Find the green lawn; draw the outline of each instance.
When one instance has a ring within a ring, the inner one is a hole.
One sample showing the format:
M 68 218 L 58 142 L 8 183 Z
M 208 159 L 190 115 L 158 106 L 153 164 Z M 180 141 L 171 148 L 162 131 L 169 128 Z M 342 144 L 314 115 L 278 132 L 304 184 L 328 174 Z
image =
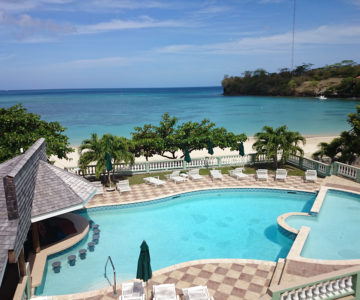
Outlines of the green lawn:
M 116 177 L 117 180 L 128 179 L 131 185 L 139 184 L 144 183 L 143 178 L 151 176 L 159 176 L 160 179 L 164 180 L 166 179 L 165 175 L 173 173 L 171 171 L 164 171 L 166 172 L 149 173 L 141 174 L 137 174 L 130 176 Z M 269 169 L 269 175 L 274 175 L 276 170 L 272 164 L 256 164 L 256 166 L 250 166 L 245 167 L 244 173 L 249 174 L 255 174 L 257 169 Z M 287 169 L 289 176 L 304 176 L 304 171 L 290 165 L 286 165 L 278 167 Z M 221 167 L 215 169 L 220 170 L 224 174 L 228 174 L 229 170 L 235 169 L 237 167 Z M 200 175 L 209 175 L 211 168 L 200 169 Z

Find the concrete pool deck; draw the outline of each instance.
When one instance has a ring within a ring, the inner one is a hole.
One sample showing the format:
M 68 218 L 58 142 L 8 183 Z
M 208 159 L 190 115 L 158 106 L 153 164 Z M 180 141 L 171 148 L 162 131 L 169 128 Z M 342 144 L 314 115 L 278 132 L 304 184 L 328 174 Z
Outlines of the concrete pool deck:
M 302 278 L 342 269 L 349 266 L 338 264 L 322 266 L 321 262 L 313 263 L 291 260 L 284 262 L 272 262 L 241 259 L 226 259 L 222 260 L 202 260 L 190 262 L 186 262 L 153 272 L 153 277 L 149 282 L 148 293 L 149 297 L 153 284 L 174 283 L 178 292 L 181 296 L 181 288 L 199 285 L 207 285 L 210 293 L 217 300 L 230 299 L 228 300 L 243 299 L 249 300 L 259 299 L 266 294 L 267 289 L 270 285 L 287 282 L 292 282 Z M 200 181 L 189 181 L 177 184 L 168 181 L 165 186 L 158 187 L 142 184 L 131 186 L 132 191 L 128 193 L 108 192 L 104 191 L 104 195 L 96 195 L 85 207 L 92 207 L 130 203 L 144 201 L 169 196 L 175 194 L 203 189 L 220 188 L 267 188 L 290 189 L 313 192 L 319 190 L 321 186 L 333 187 L 355 191 L 360 191 L 360 184 L 335 176 L 324 179 L 318 178 L 318 183 L 305 183 L 301 177 L 289 176 L 286 182 L 275 181 L 271 175 L 268 181 L 257 181 L 253 175 L 243 180 L 238 180 L 224 174 L 223 180 L 212 181 L 207 175 Z M 70 299 L 118 299 L 121 289 L 121 283 L 117 285 L 118 295 L 113 295 L 112 287 L 91 291 L 85 293 L 51 297 L 55 300 Z

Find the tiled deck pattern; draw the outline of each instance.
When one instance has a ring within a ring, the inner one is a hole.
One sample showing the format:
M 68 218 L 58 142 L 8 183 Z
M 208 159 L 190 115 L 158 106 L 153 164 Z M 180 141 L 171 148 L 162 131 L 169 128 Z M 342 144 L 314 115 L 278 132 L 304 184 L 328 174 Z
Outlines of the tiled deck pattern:
M 176 287 L 176 291 L 178 295 L 182 296 L 182 288 L 185 288 L 198 285 L 207 285 L 209 292 L 216 300 L 256 300 L 265 294 L 270 283 L 275 266 L 275 262 L 267 262 L 239 260 L 239 263 L 217 263 L 195 264 L 186 267 L 182 267 L 163 273 L 161 271 L 153 273 L 153 277 L 148 283 L 147 291 L 148 299 L 151 299 L 152 293 L 152 285 L 167 283 L 174 283 Z M 94 300 L 117 299 L 121 292 L 120 286 L 117 291 L 118 295 L 114 295 L 111 288 L 69 296 L 59 296 L 54 299 L 74 299 L 79 300 L 81 299 Z
M 202 180 L 193 181 L 189 180 L 185 182 L 176 184 L 171 181 L 167 181 L 165 185 L 156 187 L 152 185 L 145 184 L 131 185 L 132 191 L 123 193 L 120 195 L 117 191 L 113 192 L 105 192 L 104 195 L 97 195 L 86 205 L 88 207 L 126 203 L 131 202 L 135 202 L 164 197 L 168 195 L 202 189 L 214 188 L 243 187 L 267 187 L 274 188 L 295 189 L 307 191 L 313 191 L 318 190 L 323 180 L 324 179 L 318 178 L 318 183 L 304 182 L 303 178 L 296 176 L 289 176 L 285 182 L 281 181 L 275 181 L 272 175 L 269 177 L 268 181 L 257 181 L 253 175 L 249 175 L 247 179 L 238 180 L 228 175 L 223 175 L 223 180 L 218 180 L 212 181 L 209 176 L 205 176 Z

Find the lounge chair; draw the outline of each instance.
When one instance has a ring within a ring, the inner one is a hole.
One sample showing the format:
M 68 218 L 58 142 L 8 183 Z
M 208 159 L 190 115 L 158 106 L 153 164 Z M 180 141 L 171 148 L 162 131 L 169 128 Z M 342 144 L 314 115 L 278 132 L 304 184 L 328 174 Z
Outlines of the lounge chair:
M 256 178 L 259 180 L 266 180 L 267 182 L 268 178 L 268 170 L 266 169 L 259 169 L 257 170 L 256 171 Z
M 212 180 L 216 180 L 217 179 L 222 180 L 223 178 L 221 171 L 217 170 L 210 170 L 210 175 L 212 179 Z
M 248 177 L 248 175 L 243 173 L 243 168 L 235 168 L 234 170 L 230 170 L 229 173 L 230 176 L 235 178 L 239 180 L 242 179 L 244 179 Z
M 119 300 L 145 300 L 144 287 L 142 282 L 130 282 L 128 283 L 123 283 L 122 286 L 122 294 L 119 298 Z
M 93 185 L 96 189 L 97 187 L 96 195 L 97 195 L 101 194 L 100 195 L 104 193 L 103 188 L 103 186 L 101 182 L 99 181 L 94 181 L 96 182 L 92 182 Z
M 159 179 L 159 176 L 155 177 L 147 177 L 143 179 L 145 183 L 150 184 L 157 186 L 160 186 L 165 184 L 166 182 L 162 180 Z
M 275 176 L 275 180 L 281 180 L 286 181 L 287 174 L 287 170 L 285 169 L 277 169 L 276 172 Z
M 169 179 L 171 180 L 175 182 L 175 183 L 182 182 L 186 181 L 186 178 L 181 176 L 180 175 L 180 171 L 174 171 L 170 174 Z
M 178 300 L 180 299 L 178 295 L 176 295 L 175 285 L 173 284 L 162 284 L 160 285 L 154 285 L 153 288 L 153 295 L 154 295 L 153 299 L 156 300 Z
M 182 291 L 184 295 L 184 299 L 187 300 L 214 300 L 214 298 L 209 296 L 208 288 L 205 286 L 194 286 L 196 287 L 184 288 L 183 287 Z
M 131 191 L 131 188 L 129 184 L 129 180 L 122 180 L 117 183 L 116 182 L 116 187 L 117 189 L 120 193 L 123 192 Z
M 316 182 L 317 180 L 317 171 L 315 170 L 306 170 L 305 175 L 305 182 L 311 181 Z
M 190 179 L 195 180 L 200 180 L 204 178 L 203 176 L 199 175 L 199 169 L 191 169 L 190 171 L 189 169 L 188 175 Z

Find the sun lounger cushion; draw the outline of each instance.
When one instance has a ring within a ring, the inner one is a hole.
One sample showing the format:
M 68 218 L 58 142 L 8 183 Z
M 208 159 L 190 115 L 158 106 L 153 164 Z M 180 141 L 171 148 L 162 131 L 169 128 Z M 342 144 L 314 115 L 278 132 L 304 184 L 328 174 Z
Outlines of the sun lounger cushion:
M 214 181 L 216 179 L 222 180 L 223 178 L 223 177 L 220 171 L 218 170 L 210 170 L 210 175 Z
M 129 180 L 121 180 L 123 181 L 119 181 L 116 185 L 117 188 L 120 193 L 123 192 L 131 191 L 131 188 L 129 184 Z
M 260 169 L 256 170 L 256 176 L 258 180 L 267 180 L 268 178 L 268 170 L 266 169 Z
M 277 169 L 276 172 L 275 179 L 278 180 L 286 180 L 287 174 L 287 170 L 285 169 Z
M 146 177 L 145 179 L 144 177 L 144 182 L 150 184 L 152 184 L 156 186 L 164 185 L 166 182 L 162 180 L 161 180 L 157 177 Z

